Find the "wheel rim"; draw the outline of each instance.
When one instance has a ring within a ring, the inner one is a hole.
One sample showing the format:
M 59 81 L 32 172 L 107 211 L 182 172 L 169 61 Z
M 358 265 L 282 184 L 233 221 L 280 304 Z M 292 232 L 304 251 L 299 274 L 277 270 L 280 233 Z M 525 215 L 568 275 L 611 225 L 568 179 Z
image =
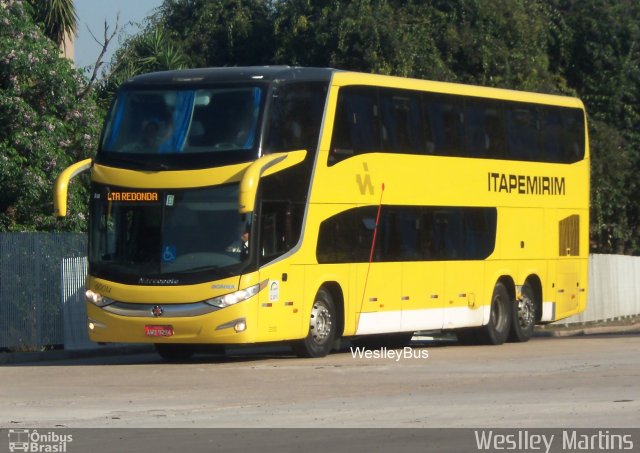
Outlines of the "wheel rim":
M 331 314 L 327 306 L 322 303 L 323 302 L 316 301 L 313 306 L 312 312 L 311 313 L 310 328 L 312 332 L 312 338 L 316 344 L 322 344 L 326 342 L 330 335 L 332 327 L 332 323 Z
M 521 328 L 526 329 L 530 327 L 533 323 L 535 311 L 533 301 L 527 294 L 523 294 L 521 299 L 518 303 L 518 321 Z

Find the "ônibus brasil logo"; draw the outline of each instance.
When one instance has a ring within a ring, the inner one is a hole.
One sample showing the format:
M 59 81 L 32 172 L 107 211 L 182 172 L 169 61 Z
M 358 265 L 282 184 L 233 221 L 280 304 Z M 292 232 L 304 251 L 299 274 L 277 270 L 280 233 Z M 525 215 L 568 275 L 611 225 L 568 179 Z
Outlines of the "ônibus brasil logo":
M 24 429 L 9 429 L 8 435 L 9 441 L 9 448 L 10 452 L 31 452 L 54 453 L 62 453 L 67 452 L 67 444 L 73 441 L 72 434 L 60 434 L 50 431 L 44 433 L 40 433 L 36 430 Z

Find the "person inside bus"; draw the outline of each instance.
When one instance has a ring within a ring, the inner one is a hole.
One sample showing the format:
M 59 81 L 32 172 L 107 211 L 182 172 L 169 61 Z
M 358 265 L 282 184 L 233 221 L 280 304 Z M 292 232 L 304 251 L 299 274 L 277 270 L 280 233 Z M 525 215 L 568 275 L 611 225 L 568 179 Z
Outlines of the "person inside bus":
M 241 239 L 241 249 L 240 251 L 241 259 L 244 259 L 248 257 L 249 253 L 249 231 L 246 231 L 242 234 Z
M 171 118 L 171 114 L 167 114 L 157 115 L 150 118 L 146 119 L 141 122 L 141 132 L 137 140 L 124 146 L 122 150 L 125 152 L 142 152 L 151 153 L 167 151 L 170 145 L 173 130 Z
M 228 133 L 231 135 L 228 138 L 229 143 L 233 148 L 242 149 L 248 149 L 253 146 L 256 122 L 257 121 L 258 109 L 253 104 L 253 96 L 247 96 L 238 100 L 240 101 L 227 111 L 228 119 L 230 121 Z
M 248 257 L 249 253 L 249 236 L 250 234 L 248 229 L 245 229 L 241 235 L 239 242 L 235 241 L 230 245 L 226 249 L 227 252 L 234 253 L 240 253 L 240 259 L 244 260 Z

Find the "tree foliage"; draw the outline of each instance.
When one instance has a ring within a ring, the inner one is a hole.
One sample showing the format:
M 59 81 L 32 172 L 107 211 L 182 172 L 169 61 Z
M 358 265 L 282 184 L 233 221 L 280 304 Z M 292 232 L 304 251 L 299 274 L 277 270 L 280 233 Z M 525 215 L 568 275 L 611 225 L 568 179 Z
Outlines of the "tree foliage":
M 59 46 L 60 46 L 66 35 L 71 36 L 76 35 L 78 19 L 73 2 L 73 0 L 28 0 L 34 12 L 33 17 L 36 22 L 42 24 L 43 29 L 45 34 Z
M 182 69 L 187 67 L 187 60 L 181 51 L 167 36 L 162 28 L 155 28 L 146 33 L 131 37 L 122 48 L 117 51 L 116 56 L 117 61 L 111 69 L 110 75 L 102 79 L 99 85 L 98 93 L 100 106 L 104 109 L 108 108 L 112 98 L 119 85 L 136 74 L 172 69 Z
M 0 231 L 58 230 L 82 230 L 86 227 L 84 219 L 88 197 L 86 187 L 81 184 L 72 184 L 70 192 L 70 217 L 59 223 L 53 216 L 52 189 L 55 178 L 66 166 L 93 153 L 100 130 L 100 114 L 91 95 L 80 100 L 77 95 L 84 83 L 81 73 L 71 67 L 71 63 L 60 56 L 58 46 L 35 24 L 28 4 L 18 1 L 0 0 L 0 126 Z
M 591 235 L 594 251 L 640 254 L 640 174 L 636 169 L 640 168 L 640 4 L 633 0 L 602 0 L 598 1 L 554 0 L 551 4 L 555 13 L 551 20 L 550 67 L 567 81 L 584 101 L 591 120 L 590 125 L 592 160 Z

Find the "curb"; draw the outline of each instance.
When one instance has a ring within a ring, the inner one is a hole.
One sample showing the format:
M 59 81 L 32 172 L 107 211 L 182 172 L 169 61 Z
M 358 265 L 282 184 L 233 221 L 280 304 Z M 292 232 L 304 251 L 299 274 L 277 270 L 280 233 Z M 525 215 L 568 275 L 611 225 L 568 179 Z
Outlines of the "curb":
M 620 325 L 608 325 L 604 324 L 590 326 L 586 325 L 561 327 L 541 327 L 543 328 L 537 327 L 534 333 L 534 336 L 543 337 L 565 337 L 578 336 L 601 335 L 640 334 L 640 322 L 637 323 Z

